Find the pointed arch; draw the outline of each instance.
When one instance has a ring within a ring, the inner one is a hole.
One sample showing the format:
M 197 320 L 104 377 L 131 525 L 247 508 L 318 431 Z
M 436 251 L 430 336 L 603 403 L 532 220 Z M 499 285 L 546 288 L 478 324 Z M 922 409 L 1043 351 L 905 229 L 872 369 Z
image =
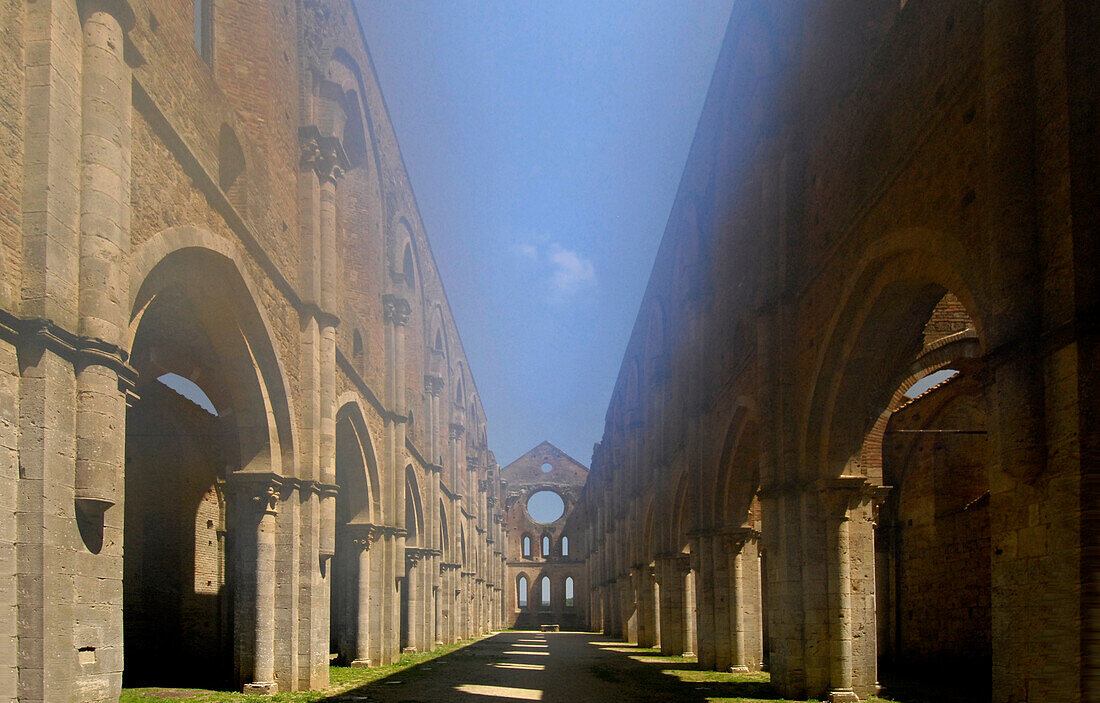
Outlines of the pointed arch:
M 201 384 L 217 408 L 234 408 L 242 470 L 297 476 L 296 429 L 291 419 L 289 387 L 273 329 L 259 300 L 264 299 L 246 273 L 245 257 L 235 244 L 192 225 L 164 230 L 133 249 L 130 271 L 130 323 L 126 344 L 134 367 L 155 378 L 169 371 L 194 381 L 196 375 L 224 368 L 225 383 Z
M 338 401 L 338 410 L 336 416 L 336 464 L 337 482 L 346 498 L 349 513 L 346 517 L 350 522 L 379 524 L 383 522 L 379 471 L 375 446 L 364 418 L 364 414 L 357 395 L 353 393 L 345 393 Z
M 973 320 L 980 341 L 982 325 L 972 306 L 973 299 L 956 269 L 936 254 L 914 249 L 892 251 L 869 260 L 851 276 L 830 324 L 828 335 L 817 360 L 812 395 L 803 424 L 802 466 L 815 467 L 820 476 L 868 475 L 860 460 L 864 439 L 886 409 L 899 386 L 909 374 L 908 370 L 922 352 L 924 329 L 938 303 L 950 292 L 960 299 Z
M 760 486 L 759 426 L 756 413 L 750 399 L 742 397 L 738 399 L 737 405 L 724 435 L 709 490 L 703 497 L 707 502 L 705 513 L 713 527 L 741 527 L 747 519 L 749 507 Z
M 440 547 L 444 554 L 448 553 L 450 548 L 449 533 L 449 525 L 445 502 L 440 498 L 439 505 L 439 511 Z
M 418 546 L 425 527 L 421 495 L 415 470 L 412 464 L 407 464 L 405 472 L 405 515 L 406 545 L 411 546 Z

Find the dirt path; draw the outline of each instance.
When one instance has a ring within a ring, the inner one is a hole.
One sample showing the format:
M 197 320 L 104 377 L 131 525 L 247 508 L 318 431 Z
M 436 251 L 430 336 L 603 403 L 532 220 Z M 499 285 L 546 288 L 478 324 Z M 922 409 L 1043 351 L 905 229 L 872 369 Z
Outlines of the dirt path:
M 734 696 L 745 691 L 721 690 L 727 684 L 681 682 L 678 678 L 661 673 L 662 669 L 695 668 L 693 664 L 672 662 L 642 662 L 631 658 L 631 647 L 595 634 L 566 633 L 506 632 L 486 639 L 455 652 L 362 688 L 333 698 L 332 702 L 371 701 L 380 703 L 491 702 L 539 701 L 546 703 L 574 703 L 628 701 L 702 701 L 721 696 Z

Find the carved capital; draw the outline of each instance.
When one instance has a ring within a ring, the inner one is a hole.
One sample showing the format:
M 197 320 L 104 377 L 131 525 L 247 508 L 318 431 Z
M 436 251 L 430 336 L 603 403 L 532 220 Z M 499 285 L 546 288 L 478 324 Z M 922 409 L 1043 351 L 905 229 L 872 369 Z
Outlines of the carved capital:
M 334 184 L 341 178 L 349 167 L 349 161 L 339 139 L 333 136 L 324 136 L 317 127 L 313 126 L 299 128 L 300 166 L 314 170 L 321 182 L 330 182 Z
M 725 549 L 731 554 L 739 553 L 746 543 L 759 537 L 759 533 L 757 531 L 747 527 L 741 527 L 724 530 L 720 537 L 724 543 Z
M 862 476 L 842 476 L 831 479 L 822 479 L 814 483 L 814 487 L 818 492 L 818 496 L 822 510 L 826 518 L 843 521 L 848 520 L 850 510 L 869 498 L 873 487 L 868 482 L 867 478 Z
M 412 309 L 408 300 L 392 295 L 388 294 L 383 296 L 383 309 L 385 321 L 393 323 L 396 326 L 404 326 L 408 324 L 411 314 Z
M 381 537 L 383 532 L 382 528 L 375 526 L 368 526 L 361 530 L 352 540 L 353 544 L 365 551 L 370 549 L 377 540 Z
M 451 423 L 449 427 L 450 431 L 450 436 L 449 434 L 451 440 L 459 440 L 463 435 L 465 431 L 464 425 L 457 423 Z
M 230 490 L 256 507 L 264 514 L 273 515 L 277 513 L 278 504 L 284 484 L 281 478 L 273 474 L 248 475 L 244 473 L 236 473 L 231 476 L 229 483 Z
M 441 376 L 428 374 L 430 375 L 425 375 L 425 390 L 427 394 L 433 397 L 440 397 L 444 386 L 444 381 Z

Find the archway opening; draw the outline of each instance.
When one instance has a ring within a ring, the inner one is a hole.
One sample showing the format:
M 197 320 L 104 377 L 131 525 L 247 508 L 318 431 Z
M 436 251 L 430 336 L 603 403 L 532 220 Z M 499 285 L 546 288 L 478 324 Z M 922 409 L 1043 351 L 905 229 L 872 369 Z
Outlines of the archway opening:
M 374 511 L 374 498 L 378 495 L 376 462 L 372 445 L 361 415 L 352 403 L 337 412 L 335 464 L 337 484 L 340 488 L 336 498 L 335 550 L 331 563 L 330 652 L 336 655 L 335 661 L 345 666 L 357 658 L 361 622 L 359 609 L 365 604 L 361 594 L 369 591 L 371 573 L 363 573 L 363 550 L 369 548 Z
M 251 498 L 257 486 L 241 477 L 280 473 L 283 447 L 290 448 L 286 396 L 270 336 L 241 274 L 229 259 L 206 249 L 185 248 L 168 255 L 151 270 L 136 294 L 132 315 L 134 328 L 130 359 L 138 375 L 135 401 L 128 410 L 126 432 L 123 585 L 124 686 L 160 685 L 233 689 L 251 680 L 256 610 L 247 605 L 255 600 L 258 580 L 257 533 L 262 513 Z
M 852 555 L 852 588 L 877 592 L 873 610 L 868 603 L 852 609 L 853 622 L 876 622 L 878 679 L 888 691 L 912 691 L 916 681 L 923 695 L 935 695 L 923 672 L 937 670 L 935 687 L 964 693 L 967 700 L 991 700 L 990 555 L 986 426 L 980 369 L 981 346 L 976 324 L 956 294 L 919 278 L 890 282 L 882 286 L 853 319 L 854 328 L 839 359 L 840 374 L 834 380 L 829 421 L 821 448 L 830 473 L 865 478 L 869 486 L 890 485 L 876 521 L 856 520 L 849 543 L 874 545 L 875 554 Z M 872 504 L 868 500 L 850 511 L 871 517 Z M 860 665 L 869 668 L 876 664 L 869 649 Z
M 881 678 L 888 689 L 909 686 L 931 668 L 938 672 L 937 679 L 974 701 L 990 700 L 992 679 L 991 558 L 987 429 L 983 383 L 974 357 L 977 341 L 973 325 L 958 299 L 948 293 L 937 305 L 924 328 L 922 352 L 890 404 L 888 417 L 881 423 L 881 470 L 884 483 L 893 487 L 881 509 L 875 535 L 878 649 Z

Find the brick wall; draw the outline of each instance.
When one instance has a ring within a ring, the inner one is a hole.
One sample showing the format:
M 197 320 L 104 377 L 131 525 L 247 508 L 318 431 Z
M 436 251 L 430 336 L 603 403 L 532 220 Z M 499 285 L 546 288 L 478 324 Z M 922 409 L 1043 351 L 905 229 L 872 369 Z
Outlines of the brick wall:
M 991 557 L 986 435 L 982 434 L 891 434 L 884 458 L 884 477 L 896 487 L 880 529 L 893 536 L 893 553 L 886 557 L 895 563 L 879 565 L 893 574 L 893 581 L 880 596 L 895 610 L 886 617 L 893 625 L 887 646 L 897 667 L 919 671 L 931 667 L 954 674 L 972 667 L 969 677 L 987 687 L 991 653 Z M 890 430 L 985 430 L 983 402 L 964 375 L 899 410 L 890 423 Z
M 128 419 L 125 589 L 126 685 L 141 685 L 146 681 L 164 685 L 226 685 L 233 664 L 227 646 L 232 634 L 225 596 L 225 555 L 220 500 L 216 485 L 225 462 L 215 418 L 155 380 L 143 389 L 141 401 L 130 411 Z

